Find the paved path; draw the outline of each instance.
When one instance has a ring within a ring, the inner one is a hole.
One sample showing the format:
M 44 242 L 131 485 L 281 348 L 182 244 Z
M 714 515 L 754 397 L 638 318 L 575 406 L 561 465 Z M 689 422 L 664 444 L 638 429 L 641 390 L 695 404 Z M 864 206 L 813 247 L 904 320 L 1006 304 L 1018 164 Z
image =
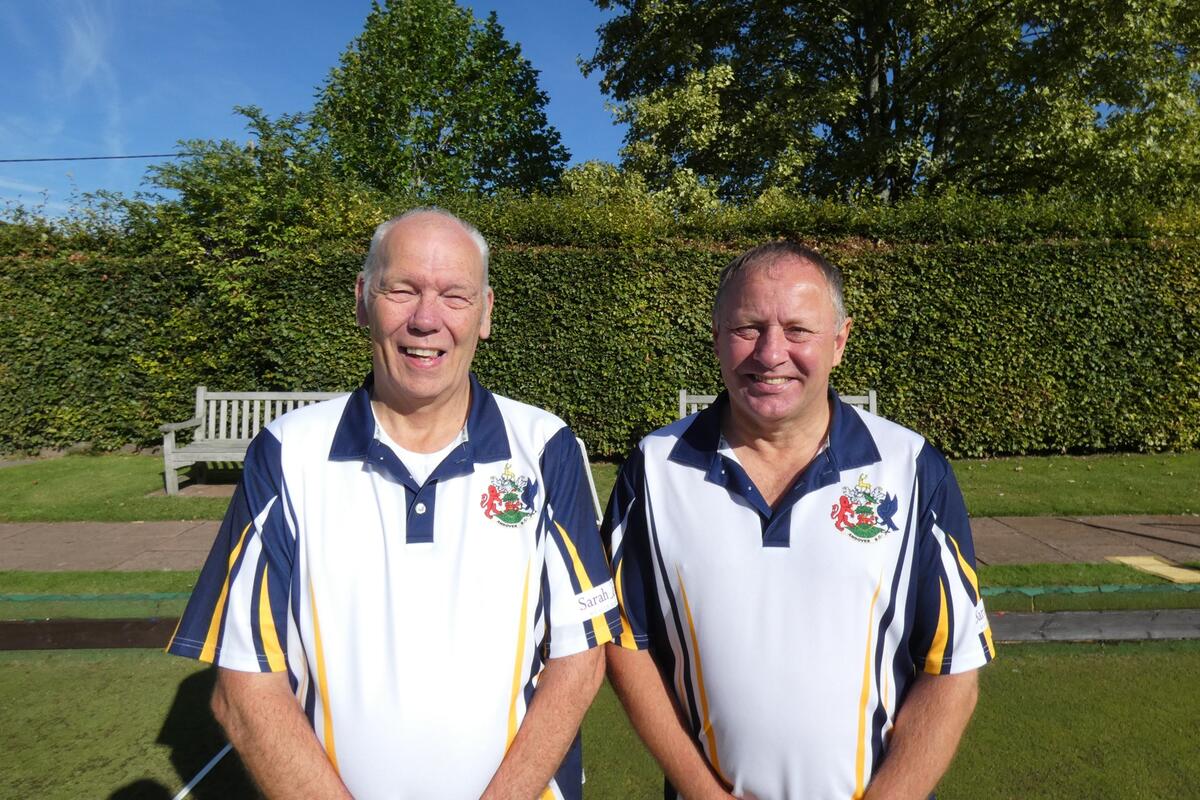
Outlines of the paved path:
M 1096 517 L 1013 517 L 975 518 L 972 522 L 978 562 L 985 564 L 1102 562 L 1109 556 L 1160 556 L 1177 563 L 1200 562 L 1200 516 L 1104 516 Z M 97 523 L 0 523 L 0 570 L 185 570 L 200 568 L 220 525 L 214 521 L 187 522 Z
M 220 525 L 214 521 L 185 522 L 103 523 L 0 523 L 0 570 L 62 571 L 67 570 L 193 570 L 201 567 Z M 983 564 L 1103 562 L 1109 556 L 1161 556 L 1174 562 L 1200 562 L 1200 516 L 1108 516 L 1100 517 L 1010 517 L 972 519 L 978 561 Z M 1077 641 L 1200 638 L 1200 610 L 1115 612 L 999 613 L 990 615 L 997 641 Z
M 1200 609 L 1174 609 L 1170 610 L 1105 611 L 1090 611 L 1035 613 L 989 613 L 994 639 L 1000 642 L 1062 642 L 1167 639 L 1200 639 Z

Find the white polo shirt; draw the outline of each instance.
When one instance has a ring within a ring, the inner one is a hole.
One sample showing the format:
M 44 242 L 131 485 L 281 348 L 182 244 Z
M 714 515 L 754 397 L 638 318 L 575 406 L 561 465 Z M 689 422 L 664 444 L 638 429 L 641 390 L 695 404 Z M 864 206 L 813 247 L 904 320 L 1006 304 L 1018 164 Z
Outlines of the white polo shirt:
M 561 420 L 542 410 L 491 394 L 473 378 L 466 439 L 419 485 L 390 448 L 376 438 L 367 385 L 350 395 L 296 410 L 274 421 L 254 440 L 247 455 L 243 476 L 199 582 L 167 651 L 239 671 L 285 671 L 320 741 L 348 788 L 358 798 L 478 798 L 501 761 L 525 714 L 545 659 L 566 656 L 612 640 L 621 628 L 577 441 Z M 548 789 L 553 797 L 580 797 L 581 754 L 578 739 Z
M 625 629 L 618 640 L 626 648 L 649 648 L 668 678 L 703 753 L 740 797 L 838 799 L 860 797 L 882 759 L 895 716 L 918 670 L 943 674 L 975 669 L 995 653 L 975 577 L 973 548 L 965 506 L 948 462 L 918 434 L 839 401 L 834 404 L 828 447 L 816 456 L 773 512 L 736 460 L 721 452 L 720 415 L 728 400 L 724 393 L 712 407 L 651 434 L 640 443 L 622 469 L 605 520 Z

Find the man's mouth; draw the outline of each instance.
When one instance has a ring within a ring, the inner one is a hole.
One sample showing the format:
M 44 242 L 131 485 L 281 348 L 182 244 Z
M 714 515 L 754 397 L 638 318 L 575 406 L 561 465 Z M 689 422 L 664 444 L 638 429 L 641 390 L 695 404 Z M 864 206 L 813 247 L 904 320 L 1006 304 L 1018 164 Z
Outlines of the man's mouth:
M 772 377 L 756 375 L 749 375 L 750 379 L 754 382 L 770 385 L 782 385 L 789 382 L 794 379 L 787 377 Z
M 401 349 L 404 354 L 411 357 L 427 361 L 431 361 L 444 354 L 444 351 L 430 348 L 405 347 Z

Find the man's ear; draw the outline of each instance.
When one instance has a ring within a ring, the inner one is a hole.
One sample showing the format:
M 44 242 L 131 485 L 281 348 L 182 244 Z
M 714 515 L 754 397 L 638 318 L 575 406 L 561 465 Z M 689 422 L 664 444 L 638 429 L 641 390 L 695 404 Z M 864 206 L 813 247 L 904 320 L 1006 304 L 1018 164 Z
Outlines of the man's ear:
M 842 324 L 835 336 L 835 351 L 832 366 L 836 367 L 841 362 L 844 352 L 853 324 L 853 318 L 847 317 Z
M 485 289 L 485 305 L 483 315 L 481 320 L 479 338 L 486 339 L 490 336 L 491 316 L 494 303 L 494 294 L 490 285 Z
M 355 286 L 356 304 L 355 313 L 357 326 L 367 327 L 369 323 L 368 321 L 366 305 L 367 301 L 367 291 L 365 285 L 364 276 L 361 274 L 357 277 Z

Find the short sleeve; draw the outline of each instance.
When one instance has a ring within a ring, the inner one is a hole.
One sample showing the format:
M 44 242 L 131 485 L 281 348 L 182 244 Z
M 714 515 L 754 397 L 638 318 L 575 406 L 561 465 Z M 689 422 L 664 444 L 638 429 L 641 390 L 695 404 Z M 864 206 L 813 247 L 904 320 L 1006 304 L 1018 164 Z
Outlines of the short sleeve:
M 252 442 L 247 453 L 242 476 L 212 548 L 166 652 L 241 671 L 285 671 L 288 617 L 288 598 L 295 552 L 294 539 L 288 529 L 282 495 L 281 445 L 270 430 L 263 430 Z
M 916 597 L 916 608 L 910 652 L 917 668 L 931 674 L 952 674 L 978 668 L 992 659 L 995 653 L 990 627 L 979 589 L 973 544 L 967 511 L 959 488 L 948 461 L 927 443 L 918 457 L 917 471 L 919 512 L 914 586 Z
M 546 483 L 546 554 L 542 585 L 549 630 L 549 658 L 573 654 L 608 642 L 620 635 L 620 620 L 613 583 L 597 527 L 582 451 L 572 432 L 564 426 L 548 441 L 541 458 L 541 472 Z
M 607 545 L 621 614 L 622 630 L 619 643 L 624 649 L 645 649 L 651 645 L 653 625 L 662 618 L 658 610 L 656 589 L 653 584 L 653 575 L 644 492 L 644 457 L 640 448 L 635 448 L 621 469 L 608 505 L 602 526 L 602 537 Z

